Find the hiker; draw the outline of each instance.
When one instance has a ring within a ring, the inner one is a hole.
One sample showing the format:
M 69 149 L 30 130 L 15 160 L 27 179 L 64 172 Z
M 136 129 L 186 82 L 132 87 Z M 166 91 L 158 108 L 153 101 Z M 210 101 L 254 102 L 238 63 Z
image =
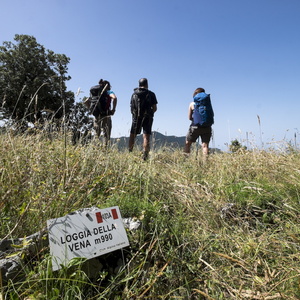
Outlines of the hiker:
M 143 128 L 143 160 L 147 160 L 150 149 L 150 136 L 152 132 L 152 127 L 154 114 L 157 109 L 157 101 L 155 93 L 154 93 L 148 89 L 148 81 L 145 77 L 139 80 L 139 87 L 134 89 L 134 93 L 132 95 L 130 104 L 132 117 L 132 124 L 130 132 L 129 145 L 129 151 L 131 152 L 134 146 L 136 135 L 141 133 L 141 129 Z
M 189 154 L 192 143 L 196 142 L 199 137 L 201 138 L 202 146 L 202 150 L 204 157 L 207 157 L 209 153 L 209 144 L 212 134 L 212 127 L 211 127 L 214 122 L 214 113 L 211 104 L 210 95 L 205 93 L 205 90 L 202 88 L 198 88 L 193 92 L 193 97 L 194 101 L 190 103 L 188 113 L 188 117 L 192 122 L 189 128 L 188 132 L 186 136 L 186 140 L 184 150 L 185 153 Z
M 106 80 L 100 79 L 99 84 L 90 88 L 90 96 L 85 104 L 89 107 L 90 111 L 95 117 L 95 122 L 94 124 L 98 138 L 100 138 L 102 130 L 103 131 L 105 142 L 106 147 L 110 139 L 111 134 L 112 124 L 111 116 L 115 114 L 117 103 L 117 97 L 111 89 L 110 82 Z

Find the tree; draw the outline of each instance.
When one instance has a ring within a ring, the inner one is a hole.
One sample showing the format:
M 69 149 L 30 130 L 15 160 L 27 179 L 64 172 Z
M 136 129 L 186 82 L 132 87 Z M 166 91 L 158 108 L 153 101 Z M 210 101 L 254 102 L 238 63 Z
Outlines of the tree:
M 74 103 L 74 93 L 66 90 L 66 81 L 72 78 L 66 74 L 68 70 L 67 65 L 70 60 L 65 54 L 56 54 L 50 50 L 46 50 L 42 45 L 38 44 L 36 40 L 33 36 L 25 35 L 15 35 L 15 44 L 11 42 L 4 42 L 0 49 L 0 104 L 8 116 L 15 120 L 24 120 L 32 122 L 37 121 L 41 116 L 41 111 L 44 109 L 54 111 L 55 117 L 60 118 L 64 112 L 68 114 Z
M 242 146 L 240 142 L 236 139 L 230 142 L 232 143 L 229 146 L 229 150 L 233 153 L 240 151 L 244 151 L 248 149 L 247 148 L 246 146 Z

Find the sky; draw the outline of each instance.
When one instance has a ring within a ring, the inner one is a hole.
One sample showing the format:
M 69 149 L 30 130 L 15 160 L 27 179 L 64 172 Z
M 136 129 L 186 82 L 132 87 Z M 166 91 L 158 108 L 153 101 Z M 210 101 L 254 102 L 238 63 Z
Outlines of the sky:
M 102 78 L 109 81 L 118 99 L 117 111 L 113 117 L 112 137 L 129 136 L 131 117 L 129 104 L 133 89 L 138 86 L 138 80 L 143 77 L 148 78 L 149 88 L 157 95 L 158 107 L 152 129 L 166 135 L 185 136 L 190 124 L 188 117 L 188 107 L 195 89 L 201 87 L 210 94 L 215 114 L 215 123 L 213 127 L 213 136 L 210 146 L 225 150 L 232 140 L 236 139 L 249 148 L 282 147 L 288 142 L 299 146 L 299 124 L 300 98 L 298 90 L 300 86 L 300 0 L 185 0 L 82 0 L 0 0 L 0 45 L 5 41 L 14 41 L 15 34 L 24 34 L 34 36 L 38 43 L 58 54 L 64 54 L 70 58 L 68 73 L 72 79 L 67 82 L 67 89 L 76 93 L 76 101 L 81 101 L 84 96 L 89 96 L 89 89 Z

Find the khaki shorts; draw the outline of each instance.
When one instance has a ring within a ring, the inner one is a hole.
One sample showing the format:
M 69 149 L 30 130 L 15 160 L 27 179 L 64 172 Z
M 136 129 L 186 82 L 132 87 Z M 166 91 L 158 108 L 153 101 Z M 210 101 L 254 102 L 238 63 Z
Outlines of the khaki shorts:
M 186 136 L 186 139 L 191 142 L 196 142 L 196 141 L 200 136 L 202 144 L 203 143 L 209 143 L 212 135 L 212 128 L 210 127 L 200 127 L 192 125 L 191 125 Z

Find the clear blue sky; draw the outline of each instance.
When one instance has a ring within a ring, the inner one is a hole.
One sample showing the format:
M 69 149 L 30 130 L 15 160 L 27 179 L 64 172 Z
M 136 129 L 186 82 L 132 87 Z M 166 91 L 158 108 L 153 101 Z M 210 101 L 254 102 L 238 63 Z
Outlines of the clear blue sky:
M 25 34 L 34 36 L 40 44 L 56 53 L 66 54 L 71 60 L 69 67 L 69 74 L 72 78 L 66 86 L 75 93 L 80 87 L 83 92 L 77 98 L 77 102 L 84 96 L 89 96 L 89 88 L 101 78 L 109 80 L 118 99 L 117 111 L 113 119 L 113 137 L 128 136 L 131 123 L 129 103 L 132 92 L 141 77 L 147 77 L 149 81 L 149 88 L 156 93 L 158 101 L 158 110 L 154 121 L 153 130 L 169 135 L 184 136 L 190 123 L 187 117 L 188 106 L 192 99 L 193 90 L 202 86 L 211 97 L 215 113 L 214 138 L 210 146 L 227 150 L 225 145 L 237 137 L 244 145 L 261 147 L 270 143 L 281 144 L 282 140 L 294 142 L 294 134 L 299 138 L 300 84 L 300 0 L 209 0 L 106 0 L 51 0 L 1 0 L 0 21 L 0 42 L 13 41 L 15 34 Z

